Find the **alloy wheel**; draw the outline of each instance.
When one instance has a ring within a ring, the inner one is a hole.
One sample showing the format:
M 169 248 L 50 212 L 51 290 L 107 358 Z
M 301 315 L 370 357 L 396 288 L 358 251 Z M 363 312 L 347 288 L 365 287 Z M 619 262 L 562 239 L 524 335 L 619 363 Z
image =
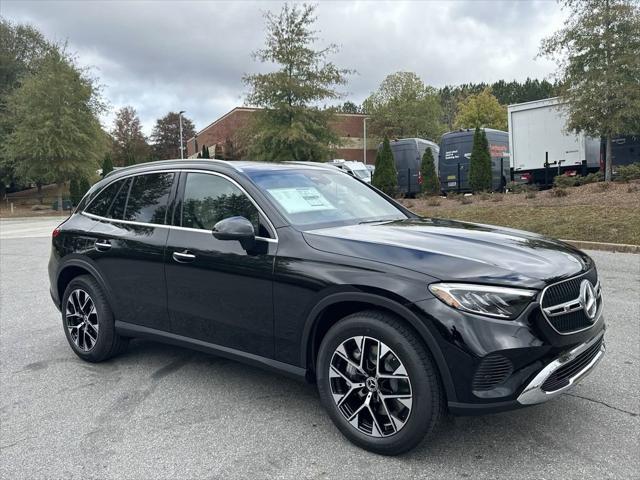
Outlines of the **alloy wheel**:
M 97 311 L 93 301 L 88 293 L 82 289 L 74 289 L 68 297 L 65 312 L 66 326 L 72 340 L 77 347 L 84 352 L 88 352 L 95 346 L 98 336 L 99 324 Z
M 387 437 L 395 434 L 404 427 L 410 415 L 412 406 L 412 392 L 410 379 L 402 362 L 396 353 L 380 340 L 365 336 L 356 336 L 346 340 L 338 346 L 332 356 L 329 369 L 329 382 L 334 401 L 338 409 L 350 424 L 364 434 L 375 437 Z

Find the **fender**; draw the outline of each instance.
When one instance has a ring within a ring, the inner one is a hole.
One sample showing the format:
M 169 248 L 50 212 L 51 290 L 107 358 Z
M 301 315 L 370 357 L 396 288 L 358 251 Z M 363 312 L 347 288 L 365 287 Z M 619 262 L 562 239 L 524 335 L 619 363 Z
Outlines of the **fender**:
M 359 302 L 381 307 L 394 313 L 406 321 L 418 332 L 433 356 L 446 392 L 448 401 L 456 401 L 455 390 L 451 376 L 443 355 L 434 337 L 425 324 L 417 315 L 404 305 L 390 299 L 369 293 L 355 292 L 343 292 L 329 295 L 318 302 L 313 308 L 306 319 L 303 331 L 301 349 L 301 365 L 307 365 L 309 352 L 310 341 L 319 317 L 323 310 L 332 305 L 344 302 Z
M 88 273 L 92 275 L 103 289 L 111 306 L 115 310 L 117 305 L 114 299 L 113 292 L 109 284 L 91 260 L 81 256 L 76 256 L 72 254 L 67 257 L 60 265 L 56 274 L 56 289 L 58 305 L 61 305 L 63 292 L 58 292 L 58 283 L 64 270 L 73 267 L 78 267 L 87 270 Z

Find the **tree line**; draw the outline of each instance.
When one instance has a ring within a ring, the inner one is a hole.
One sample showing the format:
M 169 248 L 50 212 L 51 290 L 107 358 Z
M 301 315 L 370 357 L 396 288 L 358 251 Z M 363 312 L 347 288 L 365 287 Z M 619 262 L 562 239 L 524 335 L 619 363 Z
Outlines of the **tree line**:
M 567 129 L 606 139 L 609 151 L 612 136 L 639 133 L 640 125 L 640 6 L 631 0 L 561 0 L 563 8 L 570 10 L 569 20 L 562 29 L 542 42 L 539 55 L 554 58 L 559 66 L 553 83 L 546 80 L 503 81 L 436 88 L 428 85 L 414 72 L 397 72 L 387 76 L 376 90 L 360 105 L 344 100 L 343 88 L 354 71 L 334 64 L 330 57 L 338 51 L 337 45 L 318 45 L 318 34 L 315 30 L 315 5 L 286 4 L 279 13 L 265 13 L 267 31 L 264 47 L 253 54 L 257 61 L 267 65 L 267 73 L 248 73 L 242 78 L 249 90 L 244 103 L 259 108 L 247 127 L 221 149 L 224 157 L 280 161 L 292 160 L 323 161 L 330 159 L 341 143 L 332 126 L 336 113 L 365 113 L 369 118 L 369 132 L 374 140 L 398 137 L 421 137 L 437 141 L 445 131 L 461 128 L 506 128 L 506 105 L 558 95 L 570 106 Z M 3 68 L 0 72 L 0 173 L 3 184 L 13 180 L 40 185 L 94 177 L 97 169 L 180 156 L 179 113 L 171 112 L 156 121 L 150 138 L 145 137 L 135 108 L 127 106 L 117 111 L 112 128 L 103 128 L 98 119 L 107 110 L 97 79 L 80 67 L 64 44 L 53 44 L 34 28 L 0 19 L 0 56 Z M 183 117 L 183 144 L 195 134 L 193 122 Z M 210 152 L 206 145 L 200 155 L 207 157 Z

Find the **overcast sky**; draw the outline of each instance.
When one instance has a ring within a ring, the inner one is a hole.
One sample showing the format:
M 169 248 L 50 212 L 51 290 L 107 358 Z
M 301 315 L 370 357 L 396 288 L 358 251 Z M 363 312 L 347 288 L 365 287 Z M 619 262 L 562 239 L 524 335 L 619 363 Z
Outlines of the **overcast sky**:
M 240 80 L 244 73 L 264 71 L 265 67 L 253 61 L 250 53 L 263 46 L 265 32 L 263 14 L 267 10 L 279 11 L 283 2 L 143 1 L 30 1 L 0 0 L 0 14 L 11 21 L 31 23 L 52 40 L 67 41 L 82 65 L 91 67 L 103 86 L 111 111 L 103 120 L 106 127 L 111 128 L 112 111 L 128 104 L 136 109 L 148 135 L 157 118 L 169 111 L 185 110 L 199 130 L 234 107 L 243 104 L 246 88 Z M 317 9 L 320 44 L 337 43 L 342 49 L 332 59 L 337 65 L 357 70 L 344 89 L 345 99 L 360 103 L 379 85 L 386 75 L 398 71 L 415 71 L 428 84 L 438 87 L 447 84 L 548 77 L 555 68 L 549 61 L 535 58 L 541 39 L 562 25 L 564 14 L 553 0 L 518 1 L 451 0 L 415 2 L 320 2 Z

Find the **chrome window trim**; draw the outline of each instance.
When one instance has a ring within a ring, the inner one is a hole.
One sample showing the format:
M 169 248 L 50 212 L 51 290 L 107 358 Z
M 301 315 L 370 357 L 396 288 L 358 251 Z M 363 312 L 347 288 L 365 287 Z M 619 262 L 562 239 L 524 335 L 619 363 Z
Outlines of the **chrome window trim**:
M 559 304 L 544 308 L 542 308 L 544 296 L 549 288 L 550 288 L 563 283 L 574 280 L 585 275 L 584 273 L 572 277 L 549 285 L 542 290 L 539 301 L 540 309 L 543 316 L 553 330 L 560 335 L 571 335 L 591 329 L 597 324 L 601 317 L 603 312 L 604 300 L 602 296 L 602 289 L 599 277 L 596 284 L 594 287 L 597 293 L 596 297 L 600 302 L 598 309 L 594 318 L 590 325 L 584 328 L 567 332 L 561 332 L 557 330 L 550 320 L 550 316 L 552 318 L 574 312 L 582 309 L 582 305 L 578 308 L 574 308 L 555 314 L 548 313 L 548 311 L 566 307 L 579 302 L 579 297 L 573 300 Z
M 233 184 L 245 194 L 263 217 L 265 218 L 267 223 L 275 238 L 269 238 L 256 235 L 255 239 L 273 243 L 278 243 L 277 231 L 270 219 L 263 210 L 246 190 L 235 180 L 222 173 L 199 169 L 177 169 L 156 170 L 147 172 L 133 173 L 115 179 L 102 187 L 80 213 L 91 218 L 103 221 L 149 227 L 156 227 L 197 232 L 201 232 L 211 234 L 210 230 L 170 225 L 141 222 L 120 219 L 116 219 L 104 217 L 87 212 L 86 210 L 104 190 L 114 182 L 138 176 L 159 173 L 202 173 L 221 177 L 227 180 Z
M 157 170 L 145 172 L 131 173 L 127 175 L 113 179 L 102 187 L 93 197 L 89 202 L 83 209 L 81 213 L 88 215 L 92 215 L 95 217 L 99 217 L 105 220 L 114 220 L 136 224 L 151 225 L 156 226 L 161 224 L 153 224 L 141 222 L 137 222 L 113 219 L 108 218 L 99 216 L 86 211 L 92 204 L 101 193 L 112 184 L 118 181 L 129 179 L 136 176 L 153 174 L 160 173 L 178 173 L 181 171 L 178 169 L 166 169 L 164 170 Z M 127 200 L 128 203 L 128 197 Z

